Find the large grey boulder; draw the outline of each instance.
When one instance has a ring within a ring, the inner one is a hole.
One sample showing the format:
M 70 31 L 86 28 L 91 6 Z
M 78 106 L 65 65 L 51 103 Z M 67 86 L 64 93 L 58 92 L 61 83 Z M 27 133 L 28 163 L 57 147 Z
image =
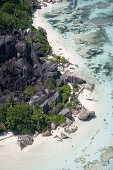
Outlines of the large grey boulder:
M 43 74 L 49 72 L 56 72 L 57 71 L 57 67 L 59 67 L 55 64 L 53 64 L 49 61 L 46 61 L 42 66 L 42 70 Z
M 47 100 L 47 96 L 43 94 L 39 96 L 40 95 L 37 95 L 32 96 L 32 99 L 31 97 L 29 104 L 32 105 L 36 105 L 36 104 L 40 105 Z
M 63 79 L 57 79 L 56 81 L 56 85 L 59 87 L 63 86 L 66 82 L 65 83 Z
M 21 149 L 21 150 L 28 146 L 28 145 L 32 145 L 34 141 L 33 137 L 29 135 L 20 135 L 22 136 L 18 136 L 18 138 L 17 142 Z
M 16 39 L 11 35 L 1 35 L 0 38 L 0 63 L 6 62 L 5 61 L 10 59 L 14 57 L 16 52 L 15 47 Z
M 42 85 L 40 81 L 38 80 L 35 86 L 34 85 L 35 91 L 35 93 L 39 93 L 37 94 L 42 95 L 43 94 L 42 89 Z
M 68 126 L 68 127 L 72 125 L 73 123 L 74 122 L 70 119 L 66 117 L 66 122 L 59 125 L 60 127 L 64 127 Z
M 61 138 L 64 139 L 68 139 L 69 137 L 63 133 L 61 133 Z
M 56 79 L 58 78 L 58 74 L 56 70 L 55 72 L 47 72 L 43 74 L 41 78 L 42 82 L 45 82 L 43 81 L 49 78 Z
M 50 130 L 48 130 L 44 132 L 43 131 L 42 136 L 46 137 L 47 136 L 51 136 L 52 135 Z
M 88 111 L 88 116 L 92 117 L 95 116 L 95 112 L 93 111 Z
M 73 122 L 72 120 L 66 117 L 66 126 L 71 126 Z
M 35 53 L 32 53 L 31 56 L 32 60 L 34 67 L 33 65 L 34 75 L 36 77 L 38 77 L 42 75 L 42 65 L 40 59 L 39 60 Z
M 27 83 L 32 77 L 33 75 L 33 71 L 32 67 L 26 59 L 21 58 L 17 60 L 16 59 L 14 56 L 12 59 L 8 61 L 4 64 L 3 63 L 2 67 L 1 75 L 0 80 L 1 78 L 0 82 L 2 85 L 3 86 L 7 89 L 11 91 L 18 90 L 24 90 Z
M 73 117 L 72 116 L 72 111 L 70 109 L 66 108 L 64 108 L 64 110 L 63 108 L 59 114 L 60 116 L 61 114 L 69 118 Z
M 44 57 L 45 56 L 44 52 L 41 51 L 40 48 L 41 47 L 40 44 L 36 43 L 35 42 L 31 48 L 32 53 L 35 53 L 37 58 L 39 59 L 40 57 Z
M 86 109 L 82 109 L 81 111 L 77 116 L 78 119 L 82 120 L 86 120 L 88 117 L 88 113 Z
M 55 103 L 61 102 L 62 98 L 61 93 L 60 92 L 56 92 L 53 96 L 48 99 L 43 103 L 40 105 L 40 106 L 44 112 L 45 113 L 47 113 L 49 110 L 50 104 L 52 101 L 57 102 Z
M 39 134 L 39 132 L 37 131 L 35 131 L 34 135 L 35 139 Z
M 37 33 L 38 32 L 33 31 L 30 29 L 29 29 L 27 34 L 26 37 L 27 38 L 31 38 L 36 37 Z M 33 43 L 33 45 L 34 45 L 34 44 Z
M 86 83 L 86 79 L 85 81 L 81 76 L 74 72 L 67 71 L 67 72 L 63 74 L 60 78 L 64 80 L 66 83 L 66 80 L 71 83 L 77 82 L 75 83 L 80 84 Z
M 68 127 L 64 128 L 64 131 L 69 134 L 74 133 L 76 130 L 77 132 L 78 127 L 76 126 L 74 127 L 69 127 L 71 128 Z
M 52 122 L 51 125 L 51 130 L 55 130 L 56 128 L 56 126 L 54 122 Z
M 95 112 L 93 111 L 87 111 L 86 109 L 82 109 L 81 111 L 77 116 L 78 119 L 83 120 L 87 120 L 89 116 L 90 117 L 94 117 L 95 116 Z
M 17 54 L 17 58 L 21 58 L 21 57 L 26 59 L 26 60 L 30 62 L 31 60 L 31 48 L 29 44 L 25 41 L 20 41 L 16 44 L 15 48 L 16 47 Z
M 82 88 L 83 86 L 85 90 L 86 89 L 90 91 L 93 91 L 95 86 L 94 84 L 88 84 L 84 83 L 86 84 L 82 84 Z

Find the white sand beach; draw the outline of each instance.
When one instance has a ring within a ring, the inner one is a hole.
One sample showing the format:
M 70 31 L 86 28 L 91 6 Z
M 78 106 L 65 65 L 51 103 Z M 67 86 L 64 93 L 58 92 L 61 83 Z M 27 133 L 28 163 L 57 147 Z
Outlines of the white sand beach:
M 47 31 L 47 37 L 49 42 L 52 47 L 52 49 L 55 54 L 63 56 L 67 59 L 69 59 L 70 62 L 75 65 L 76 64 L 76 57 L 67 50 L 63 43 L 63 41 L 60 36 L 61 35 L 55 32 L 51 27 L 44 19 L 44 18 L 40 16 L 40 11 L 38 10 L 34 13 L 34 17 L 33 26 L 35 26 L 37 29 L 39 26 L 43 28 Z M 0 139 L 6 138 L 4 140 L 0 140 L 0 147 L 4 147 L 7 152 L 10 150 L 12 152 L 13 150 L 17 152 L 21 152 L 21 151 L 17 143 L 17 136 L 10 136 L 13 134 L 9 133 L 7 135 L 3 136 L 0 137 Z M 33 147 L 37 146 L 37 147 L 43 143 L 57 142 L 58 139 L 55 139 L 54 136 L 58 135 L 59 137 L 64 128 L 58 127 L 57 130 L 53 131 L 53 133 L 51 137 L 42 137 L 42 135 L 37 135 L 39 136 L 34 139 L 34 142 L 32 146 L 28 146 L 28 147 L 24 149 L 24 152 L 32 148 Z M 88 109 L 91 110 L 95 111 L 95 102 L 93 101 L 86 100 L 86 98 L 93 98 L 93 93 L 87 90 L 83 90 L 83 92 L 79 95 L 79 99 L 82 105 Z M 49 7 L 52 7 L 52 4 L 49 4 Z M 78 121 L 79 123 L 79 120 L 75 120 Z M 10 143 L 10 148 L 9 146 Z
M 18 136 L 10 136 L 13 134 L 9 133 L 7 135 L 3 136 L 0 137 L 0 156 L 1 157 L 6 154 L 7 152 L 7 156 L 6 160 L 8 158 L 12 159 L 9 161 L 13 161 L 17 156 L 18 154 L 20 161 L 22 156 L 23 155 L 29 153 L 36 149 L 36 148 L 41 151 L 37 154 L 41 154 L 45 155 L 48 153 L 52 145 L 53 150 L 53 154 L 54 154 L 54 150 L 55 148 L 58 152 L 60 147 L 61 151 L 62 149 L 66 151 L 66 149 L 69 150 L 70 146 L 67 147 L 67 143 L 63 141 L 64 142 L 59 142 L 58 138 L 54 138 L 57 134 L 60 138 L 61 134 L 61 132 L 64 132 L 64 129 L 60 127 L 59 126 L 56 130 L 52 131 L 52 136 L 48 137 L 42 137 L 42 135 L 41 134 L 34 138 L 34 144 L 27 147 L 22 151 L 21 150 L 17 143 Z M 78 64 L 76 61 L 76 57 L 67 50 L 63 43 L 63 41 L 60 36 L 61 35 L 55 32 L 52 28 L 40 15 L 40 11 L 38 10 L 34 13 L 34 17 L 33 26 L 35 26 L 37 28 L 39 26 L 43 28 L 47 31 L 47 37 L 49 42 L 52 47 L 53 52 L 58 55 L 64 56 L 67 59 L 73 64 Z M 76 126 L 78 126 L 78 128 L 77 132 L 72 135 L 72 139 L 73 137 L 74 139 L 71 143 L 72 144 L 74 140 L 74 145 L 79 146 L 81 142 L 83 142 L 86 137 L 87 139 L 87 135 L 89 132 L 89 128 L 91 132 L 92 123 L 90 122 L 84 122 L 81 121 L 76 118 L 74 124 Z M 95 102 L 93 101 L 86 100 L 86 98 L 93 98 L 93 93 L 87 90 L 83 90 L 83 92 L 79 95 L 79 99 L 82 105 L 88 109 L 91 110 L 95 111 Z M 46 146 L 46 154 L 44 150 L 40 150 L 40 148 L 42 148 L 43 145 Z M 11 168 L 11 164 L 9 163 L 10 164 L 7 163 L 9 167 L 9 170 Z M 88 124 L 84 130 L 84 125 L 86 125 L 86 123 Z M 3 167 L 4 167 L 3 164 L 4 160 L 3 158 L 2 166 Z M 7 138 L 8 139 L 1 140 L 3 138 Z M 2 159 L 0 157 L 0 162 Z M 64 143 L 63 145 L 60 143 Z M 69 143 L 67 140 L 68 144 L 70 144 Z M 52 5 L 49 6 L 52 7 Z M 60 153 L 59 151 L 58 154 Z M 13 165 L 14 161 L 12 164 Z

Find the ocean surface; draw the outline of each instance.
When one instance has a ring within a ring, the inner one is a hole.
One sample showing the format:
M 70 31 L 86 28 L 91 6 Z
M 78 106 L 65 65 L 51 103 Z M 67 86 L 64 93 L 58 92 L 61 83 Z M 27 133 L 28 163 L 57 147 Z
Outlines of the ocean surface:
M 83 123 L 81 122 L 79 126 L 81 126 L 83 130 L 78 133 L 71 135 L 71 139 L 65 141 L 60 143 L 54 144 L 42 144 L 39 148 L 35 147 L 26 153 L 20 154 L 16 156 L 14 155 L 9 156 L 9 154 L 0 152 L 0 166 L 0 170 L 8 169 L 7 170 L 13 169 L 22 170 L 95 170 L 93 169 L 102 170 L 113 170 L 113 149 L 113 0 L 68 0 L 57 4 L 52 8 L 43 8 L 40 12 L 47 22 L 50 23 L 54 30 L 60 33 L 68 50 L 70 50 L 73 54 L 77 53 L 77 61 L 79 61 L 79 67 L 75 70 L 86 79 L 88 83 L 95 83 L 95 89 L 93 93 L 94 99 L 97 100 L 96 107 L 96 118 L 87 122 Z M 77 141 L 77 135 L 81 136 L 81 140 Z

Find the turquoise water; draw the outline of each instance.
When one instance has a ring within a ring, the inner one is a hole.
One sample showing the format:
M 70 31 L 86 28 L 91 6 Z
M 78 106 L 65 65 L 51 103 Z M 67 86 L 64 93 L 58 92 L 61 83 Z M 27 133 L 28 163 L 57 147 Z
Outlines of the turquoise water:
M 45 8 L 42 10 L 40 12 L 51 25 L 53 29 L 60 33 L 68 50 L 74 54 L 78 53 L 79 67 L 76 71 L 80 73 L 84 77 L 87 79 L 87 82 L 95 84 L 95 89 L 93 93 L 94 98 L 99 101 L 96 104 L 96 118 L 91 120 L 87 122 L 81 122 L 78 127 L 84 130 L 71 135 L 71 139 L 53 144 L 52 142 L 48 144 L 44 143 L 39 147 L 35 147 L 28 151 L 27 154 L 24 152 L 17 154 L 13 154 L 2 152 L 0 150 L 0 170 L 11 170 L 15 169 L 20 170 L 59 170 L 80 170 L 84 169 L 93 170 L 93 169 L 104 170 L 113 169 L 113 159 L 110 159 L 104 167 L 101 163 L 97 168 L 89 166 L 89 168 L 85 167 L 89 161 L 98 160 L 100 163 L 100 156 L 104 151 L 100 152 L 99 149 L 103 147 L 113 146 L 113 0 L 78 0 L 77 7 L 75 0 L 65 1 L 56 5 L 52 8 L 49 9 L 47 8 L 45 13 Z M 84 47 L 97 48 L 103 50 L 103 53 L 91 56 L 87 58 L 83 50 Z M 77 163 L 75 161 L 79 156 L 83 159 Z M 85 39 L 83 43 L 78 43 L 81 37 Z M 81 135 L 81 141 L 78 141 L 77 136 Z M 96 32 L 96 37 L 92 37 Z M 87 39 L 90 35 L 91 40 Z
M 64 42 L 67 47 L 71 52 L 75 53 L 75 50 L 79 55 L 79 60 L 81 63 L 77 71 L 84 77 L 86 78 L 89 83 L 95 83 L 96 85 L 94 93 L 94 97 L 100 101 L 96 105 L 96 110 L 97 118 L 91 123 L 95 124 L 92 130 L 88 135 L 87 140 L 83 141 L 82 145 L 81 145 L 75 149 L 73 147 L 73 151 L 68 152 L 65 155 L 65 162 L 63 158 L 58 162 L 57 168 L 72 169 L 84 169 L 84 165 L 86 165 L 88 161 L 98 160 L 99 162 L 101 153 L 97 150 L 102 147 L 109 146 L 113 146 L 113 97 L 112 93 L 113 89 L 113 1 L 108 0 L 78 0 L 77 7 L 75 1 L 69 0 L 71 1 L 66 1 L 45 12 L 42 10 L 42 14 L 45 18 L 51 25 L 53 29 L 60 33 L 64 40 Z M 83 51 L 85 45 L 86 49 L 87 46 L 94 48 L 100 48 L 103 52 L 99 54 L 87 57 Z M 106 167 L 102 165 L 96 169 L 107 169 L 113 170 L 113 159 L 110 159 L 109 163 Z M 85 163 L 81 162 L 77 163 L 73 161 L 75 157 L 79 157 L 83 156 L 86 161 Z M 86 35 L 84 42 L 77 44 L 79 39 L 84 37 Z M 96 37 L 94 37 L 88 42 L 88 37 L 93 35 L 93 33 L 96 33 Z M 71 142 L 74 143 L 74 137 Z M 91 167 L 90 167 L 92 169 L 96 168 Z

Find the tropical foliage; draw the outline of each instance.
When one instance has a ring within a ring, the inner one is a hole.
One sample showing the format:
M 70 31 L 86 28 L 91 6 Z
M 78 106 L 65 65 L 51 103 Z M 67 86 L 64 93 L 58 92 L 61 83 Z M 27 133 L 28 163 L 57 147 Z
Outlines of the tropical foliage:
M 31 15 L 33 11 L 32 7 L 29 4 L 27 0 L 1 0 L 0 3 L 0 29 L 8 29 L 17 28 L 21 28 L 23 29 L 28 27 L 32 21 L 31 16 Z

